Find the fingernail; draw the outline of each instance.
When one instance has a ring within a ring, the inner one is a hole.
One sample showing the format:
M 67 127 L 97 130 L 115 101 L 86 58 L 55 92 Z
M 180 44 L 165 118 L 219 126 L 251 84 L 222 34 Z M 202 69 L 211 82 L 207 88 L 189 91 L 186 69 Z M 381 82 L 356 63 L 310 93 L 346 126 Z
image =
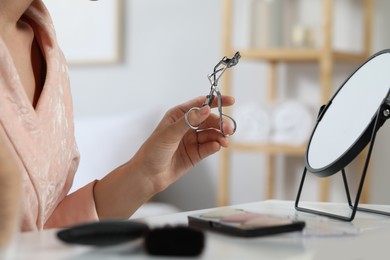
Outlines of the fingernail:
M 202 106 L 199 111 L 201 115 L 206 115 L 208 112 L 208 106 Z

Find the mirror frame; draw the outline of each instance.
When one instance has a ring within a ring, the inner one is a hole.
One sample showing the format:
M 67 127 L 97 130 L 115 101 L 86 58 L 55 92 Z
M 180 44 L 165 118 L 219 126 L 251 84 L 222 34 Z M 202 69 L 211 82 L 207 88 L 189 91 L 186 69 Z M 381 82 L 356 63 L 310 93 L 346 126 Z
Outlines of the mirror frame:
M 373 129 L 374 128 L 377 111 L 373 114 L 370 123 L 363 130 L 358 138 L 350 145 L 348 149 L 332 162 L 330 162 L 326 165 L 320 168 L 315 168 L 310 164 L 309 157 L 310 148 L 317 129 L 321 123 L 324 116 L 325 116 L 328 109 L 332 104 L 333 101 L 337 98 L 337 94 L 343 89 L 352 77 L 354 77 L 359 70 L 372 60 L 377 57 L 384 54 L 390 55 L 390 49 L 386 49 L 376 53 L 370 57 L 353 72 L 343 83 L 330 100 L 327 104 L 322 106 L 319 113 L 314 129 L 310 137 L 307 147 L 305 155 L 305 165 L 308 171 L 318 176 L 322 177 L 326 177 L 334 174 L 338 172 L 351 163 L 352 160 L 358 156 L 365 147 L 366 147 L 370 140 Z M 378 125 L 382 126 L 386 119 L 381 119 Z M 377 108 L 379 108 L 382 102 L 377 104 Z M 388 96 L 384 96 L 383 99 L 384 99 Z M 389 90 L 390 88 L 390 81 L 389 83 Z

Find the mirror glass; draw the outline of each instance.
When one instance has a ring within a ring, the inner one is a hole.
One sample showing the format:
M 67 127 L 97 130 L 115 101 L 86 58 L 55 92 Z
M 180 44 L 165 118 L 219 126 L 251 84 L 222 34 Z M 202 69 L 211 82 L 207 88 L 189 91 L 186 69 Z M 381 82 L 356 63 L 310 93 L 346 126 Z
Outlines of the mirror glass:
M 306 154 L 306 168 L 311 172 L 320 176 L 329 176 L 339 171 L 350 163 L 362 150 L 368 144 L 375 117 L 378 109 L 387 95 L 390 87 L 390 50 L 384 50 L 375 54 L 359 67 L 341 86 L 329 102 L 323 111 L 317 122 L 309 142 Z

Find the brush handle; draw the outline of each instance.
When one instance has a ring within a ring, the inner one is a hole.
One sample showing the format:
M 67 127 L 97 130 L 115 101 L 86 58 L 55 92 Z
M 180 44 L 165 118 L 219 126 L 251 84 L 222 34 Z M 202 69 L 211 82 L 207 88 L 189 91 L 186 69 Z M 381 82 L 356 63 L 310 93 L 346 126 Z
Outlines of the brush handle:
M 134 240 L 145 236 L 149 231 L 148 225 L 144 223 L 135 221 L 128 221 L 113 220 L 111 221 L 105 221 L 88 223 L 71 227 L 60 231 L 57 233 L 57 237 L 64 242 L 72 244 L 78 244 L 98 246 L 105 246 L 114 245 Z

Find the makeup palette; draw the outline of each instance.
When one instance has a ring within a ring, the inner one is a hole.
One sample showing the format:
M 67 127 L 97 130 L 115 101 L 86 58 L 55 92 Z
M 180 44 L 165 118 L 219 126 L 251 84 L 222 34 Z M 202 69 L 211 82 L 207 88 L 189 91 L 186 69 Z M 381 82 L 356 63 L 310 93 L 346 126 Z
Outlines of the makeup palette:
M 306 223 L 302 221 L 295 221 L 290 219 L 263 214 L 253 212 L 249 212 L 244 210 L 231 208 L 222 208 L 220 209 L 214 210 L 198 215 L 194 215 L 188 216 L 188 222 L 190 227 L 209 230 L 231 235 L 245 237 L 254 237 L 277 234 L 296 231 L 302 231 Z

